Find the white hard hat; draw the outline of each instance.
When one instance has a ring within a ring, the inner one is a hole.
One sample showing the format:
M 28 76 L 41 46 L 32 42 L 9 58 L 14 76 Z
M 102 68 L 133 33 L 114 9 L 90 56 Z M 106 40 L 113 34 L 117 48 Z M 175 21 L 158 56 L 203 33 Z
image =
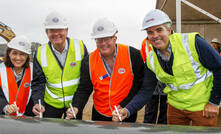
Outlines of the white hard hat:
M 7 47 L 18 50 L 27 54 L 31 54 L 31 44 L 26 36 L 17 36 L 13 38 L 7 45 Z
M 142 30 L 144 30 L 150 27 L 159 25 L 169 22 L 172 24 L 172 22 L 170 18 L 169 18 L 167 14 L 162 11 L 158 9 L 153 9 L 155 10 L 152 10 L 146 14 L 146 17 L 145 15 L 143 22 L 141 31 Z
M 44 25 L 45 25 L 45 29 L 64 29 L 68 28 L 68 25 L 67 20 L 63 15 L 56 11 L 51 12 L 47 17 L 46 17 Z
M 117 28 L 113 22 L 106 18 L 101 18 L 99 19 L 95 22 L 93 26 L 93 30 L 91 34 L 92 38 L 100 38 L 113 36 L 118 31 Z
M 221 43 L 217 38 L 213 38 L 211 41 L 211 43 L 214 42 L 215 43 L 219 43 L 217 44 L 221 45 Z

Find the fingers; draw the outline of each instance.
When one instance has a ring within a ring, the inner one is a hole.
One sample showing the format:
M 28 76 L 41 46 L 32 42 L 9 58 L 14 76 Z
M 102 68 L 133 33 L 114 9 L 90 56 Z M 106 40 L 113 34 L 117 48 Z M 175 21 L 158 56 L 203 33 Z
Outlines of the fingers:
M 122 120 L 125 120 L 123 119 L 127 118 L 128 114 L 126 109 L 124 108 L 119 110 Z
M 33 107 L 32 111 L 35 115 L 40 116 L 40 112 L 43 112 L 41 113 L 45 112 L 45 110 L 44 106 L 41 105 L 41 109 L 39 105 L 40 104 L 35 104 Z
M 203 111 L 203 116 L 207 118 L 212 118 L 218 116 L 218 112 L 212 111 L 214 112 L 210 111 Z
M 203 116 L 207 118 L 212 118 L 218 116 L 219 112 L 219 106 L 218 106 L 211 104 L 208 103 L 205 107 L 205 108 L 203 112 Z
M 112 121 L 119 122 L 120 120 L 120 118 L 118 117 L 120 116 L 123 121 L 127 116 L 128 114 L 127 115 L 127 110 L 124 108 L 120 109 L 119 110 L 119 115 L 118 115 L 116 111 L 114 110 L 112 114 Z
M 71 120 L 69 119 L 74 118 L 72 113 L 71 108 L 68 108 L 66 112 L 66 118 L 65 119 Z
M 68 108 L 66 112 L 66 119 L 70 120 L 70 119 L 74 118 L 74 113 L 75 113 L 75 117 L 77 114 L 78 113 L 78 108 L 77 107 L 73 107 L 73 112 L 72 111 L 71 108 Z M 73 112 L 74 112 L 74 113 Z
M 33 107 L 32 111 L 35 115 L 39 116 L 37 115 L 40 115 L 39 111 L 40 111 L 38 107 L 36 105 L 39 105 L 37 104 L 35 105 Z
M 112 114 L 112 121 L 119 122 L 120 122 L 120 120 L 119 115 L 118 115 L 116 110 L 114 110 Z M 120 116 L 121 116 L 121 115 L 120 114 Z
M 6 111 L 8 112 L 6 113 L 12 114 L 10 113 L 14 113 L 19 110 L 17 106 L 14 104 L 12 104 L 8 106 Z
M 112 121 L 119 122 L 121 120 L 119 120 L 117 112 L 114 110 L 112 113 Z

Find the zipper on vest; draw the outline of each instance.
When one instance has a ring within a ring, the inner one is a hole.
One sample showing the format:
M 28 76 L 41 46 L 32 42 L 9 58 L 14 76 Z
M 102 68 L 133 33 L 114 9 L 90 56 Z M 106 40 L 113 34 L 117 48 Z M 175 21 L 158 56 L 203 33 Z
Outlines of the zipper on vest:
M 63 95 L 63 99 L 64 109 L 65 107 L 65 98 L 63 84 L 63 75 L 66 63 L 67 57 L 69 52 L 69 48 L 70 46 L 69 42 L 66 42 L 67 46 L 68 44 L 68 49 L 66 55 L 64 65 L 62 69 L 61 81 L 62 91 Z M 66 39 L 66 41 L 67 41 L 67 40 Z
M 64 70 L 62 69 L 61 81 L 62 91 L 63 95 L 63 99 L 64 109 L 65 107 L 65 98 L 64 94 L 63 81 L 63 74 Z M 66 60 L 65 61 L 66 63 Z
M 108 74 L 110 73 L 108 72 L 106 67 L 104 61 L 102 60 L 105 71 L 106 71 L 106 74 L 100 77 L 100 80 L 104 79 L 104 76 L 106 79 L 106 75 L 110 77 L 110 82 L 108 91 L 109 90 L 108 94 L 109 93 L 108 97 L 109 95 L 109 107 L 111 111 L 113 111 L 111 107 L 111 106 L 110 102 L 111 104 L 110 99 L 110 92 L 111 86 L 112 74 Z M 114 68 L 114 66 L 115 62 L 113 65 L 113 70 Z M 100 57 L 102 59 L 101 54 Z M 113 71 L 112 70 L 112 72 L 113 72 Z
M 112 107 L 111 107 L 111 82 L 112 82 L 112 74 L 113 74 L 115 68 L 114 67 L 115 67 L 115 62 L 116 62 L 116 59 L 115 60 L 113 64 L 113 69 L 111 75 L 110 75 L 110 85 L 109 85 L 109 107 L 110 107 L 111 112 L 113 112 L 114 110 L 112 109 Z M 117 58 L 117 53 L 116 53 L 116 58 Z M 114 49 L 117 49 L 118 47 Z M 106 70 L 106 71 L 108 71 Z M 106 68 L 105 68 L 106 69 Z

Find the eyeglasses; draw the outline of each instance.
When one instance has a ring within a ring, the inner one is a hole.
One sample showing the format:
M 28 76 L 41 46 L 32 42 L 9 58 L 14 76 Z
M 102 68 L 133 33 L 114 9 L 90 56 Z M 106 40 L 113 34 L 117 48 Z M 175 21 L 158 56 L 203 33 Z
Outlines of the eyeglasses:
M 102 43 L 103 41 L 106 42 L 110 42 L 111 40 L 114 36 L 110 37 L 100 38 L 95 39 L 96 43 Z

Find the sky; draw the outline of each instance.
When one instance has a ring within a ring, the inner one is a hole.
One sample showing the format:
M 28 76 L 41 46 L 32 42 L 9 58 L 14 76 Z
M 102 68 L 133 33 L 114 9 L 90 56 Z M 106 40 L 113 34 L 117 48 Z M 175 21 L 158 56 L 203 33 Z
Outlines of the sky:
M 38 42 L 42 44 L 46 43 L 48 40 L 43 24 L 46 17 L 50 12 L 55 11 L 61 12 L 68 20 L 68 37 L 84 40 L 83 41 L 90 53 L 97 48 L 94 40 L 91 37 L 92 28 L 94 21 L 101 17 L 106 17 L 113 21 L 118 28 L 118 32 L 117 36 L 118 38 L 117 43 L 129 45 L 139 49 L 141 48 L 141 44 L 146 35 L 145 31 L 141 31 L 142 22 L 145 15 L 151 10 L 155 8 L 156 4 L 156 0 L 17 0 L 1 0 L 0 17 L 0 21 L 7 25 L 14 31 L 16 35 L 24 35 L 28 37 L 31 42 Z M 6 42 L 0 36 L 0 42 Z

